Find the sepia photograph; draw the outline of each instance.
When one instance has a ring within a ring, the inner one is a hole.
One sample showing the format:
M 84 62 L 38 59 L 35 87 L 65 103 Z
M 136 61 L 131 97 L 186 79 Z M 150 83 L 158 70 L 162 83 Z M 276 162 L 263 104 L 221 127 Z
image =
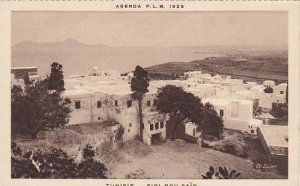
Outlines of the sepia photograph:
M 11 179 L 222 179 L 288 179 L 290 174 L 289 169 L 289 102 L 294 102 L 289 100 L 289 20 L 287 11 L 109 11 L 16 11 L 11 11 L 11 65 L 10 69 L 11 113 Z

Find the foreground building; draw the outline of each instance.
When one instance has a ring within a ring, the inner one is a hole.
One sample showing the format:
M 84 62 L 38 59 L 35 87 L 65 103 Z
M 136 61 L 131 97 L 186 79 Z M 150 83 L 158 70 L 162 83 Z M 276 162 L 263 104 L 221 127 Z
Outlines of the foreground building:
M 125 142 L 136 137 L 139 133 L 140 127 L 138 115 L 138 108 L 137 101 L 132 98 L 132 94 L 129 82 L 121 79 L 112 79 L 107 75 L 104 76 L 96 76 L 76 77 L 71 79 L 65 80 L 65 88 L 66 90 L 63 94 L 64 97 L 70 98 L 71 102 L 71 116 L 68 125 L 95 123 L 100 123 L 104 121 L 114 121 L 121 124 L 124 129 L 124 133 L 123 137 Z M 157 90 L 156 87 L 149 87 L 149 91 L 145 96 L 142 103 L 143 113 L 143 138 L 144 142 L 150 145 L 154 139 L 165 139 L 165 129 L 167 118 L 166 116 L 156 112 L 156 99 L 155 94 Z
M 280 161 L 284 160 L 287 161 L 288 155 L 288 126 L 284 126 L 266 125 L 262 125 L 258 130 L 258 136 L 265 151 L 268 156 L 269 161 Z

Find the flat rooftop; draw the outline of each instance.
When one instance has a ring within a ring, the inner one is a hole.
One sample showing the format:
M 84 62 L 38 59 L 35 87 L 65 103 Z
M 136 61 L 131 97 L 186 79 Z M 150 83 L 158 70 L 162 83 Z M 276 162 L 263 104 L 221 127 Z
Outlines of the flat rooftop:
M 224 105 L 228 105 L 230 102 L 235 101 L 236 101 L 242 104 L 252 104 L 254 103 L 250 100 L 235 99 L 227 98 L 205 98 L 201 100 L 205 103 L 207 103 L 208 102 L 212 104 L 213 105 L 219 105 L 217 106 Z
M 288 126 L 267 125 L 266 125 L 262 125 L 259 129 L 260 130 L 267 145 L 270 151 L 271 155 L 282 155 L 287 156 L 288 154 Z
M 104 77 L 98 76 L 87 76 L 85 77 L 75 77 L 68 79 L 65 80 L 65 89 L 66 87 L 65 95 L 75 95 L 76 93 L 80 94 L 83 93 L 87 94 L 85 93 L 103 92 L 109 94 L 123 95 L 127 95 L 132 93 L 129 82 L 125 80 L 112 79 L 108 79 Z M 193 84 L 193 82 L 176 80 L 158 80 L 156 81 L 151 81 L 148 90 L 149 88 L 149 93 L 156 93 L 158 89 L 166 85 L 174 85 L 183 87 L 187 87 L 189 84 Z M 211 88 L 215 85 L 207 84 L 197 84 L 197 87 L 193 88 L 193 90 L 199 90 L 204 89 Z
M 12 70 L 21 69 L 37 69 L 37 67 L 33 66 L 29 67 L 11 67 Z
M 288 146 L 288 126 L 269 125 L 263 125 L 260 129 L 268 146 L 289 147 Z

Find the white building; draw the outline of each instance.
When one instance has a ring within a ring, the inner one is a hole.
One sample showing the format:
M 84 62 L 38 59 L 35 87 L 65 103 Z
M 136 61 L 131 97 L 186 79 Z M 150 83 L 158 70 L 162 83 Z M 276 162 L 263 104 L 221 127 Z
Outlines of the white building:
M 276 94 L 284 95 L 285 96 L 286 95 L 287 85 L 286 83 L 282 83 L 278 85 L 273 87 L 273 93 Z
M 258 129 L 258 136 L 261 141 L 262 145 L 270 160 L 274 160 L 287 159 L 288 155 L 288 126 L 265 125 L 264 125 Z
M 271 108 L 273 102 L 285 102 L 285 97 L 287 84 L 273 85 L 272 81 L 265 81 L 263 85 L 258 85 L 254 82 L 243 83 L 242 79 L 233 79 L 229 76 L 224 78 L 218 75 L 212 77 L 210 74 L 203 74 L 199 71 L 185 73 L 187 80 L 161 80 L 151 81 L 149 88 L 149 92 L 145 94 L 142 105 L 144 115 L 143 136 L 144 142 L 151 145 L 154 139 L 166 139 L 166 121 L 169 119 L 164 115 L 157 113 L 156 106 L 157 99 L 156 94 L 158 89 L 166 85 L 174 85 L 182 87 L 185 91 L 189 92 L 200 98 L 204 103 L 209 102 L 215 107 L 217 112 L 224 120 L 224 127 L 243 131 L 252 134 L 256 134 L 256 129 L 262 125 L 262 120 L 253 119 L 253 100 L 258 100 L 260 106 L 266 108 Z M 131 96 L 132 92 L 130 89 L 130 79 L 133 74 L 127 75 L 122 75 L 117 71 L 106 71 L 100 72 L 98 68 L 94 68 L 89 71 L 88 76 L 84 77 L 80 76 L 65 80 L 65 89 L 64 96 L 70 98 L 72 102 L 71 107 L 72 111 L 69 125 L 78 124 L 101 122 L 109 120 L 113 120 L 121 124 L 125 128 L 124 139 L 126 141 L 132 139 L 139 134 L 139 123 L 137 102 Z M 190 134 L 194 134 L 195 126 L 190 125 L 186 125 L 186 131 Z M 265 86 L 270 86 L 274 89 L 274 93 L 264 93 Z
M 197 125 L 192 122 L 187 122 L 189 123 L 185 123 L 185 134 L 193 137 L 197 137 L 201 134 L 197 132 Z
M 271 88 L 275 86 L 275 81 L 269 80 L 265 80 L 263 83 L 264 86 L 267 87 L 271 87 Z
M 37 67 L 12 67 L 11 70 L 11 85 L 23 85 L 24 83 L 24 79 L 25 75 L 28 75 L 30 81 L 33 81 L 38 79 L 39 78 L 38 74 L 38 70 Z
M 112 120 L 121 124 L 124 128 L 124 140 L 127 141 L 133 138 L 139 134 L 139 122 L 137 101 L 132 98 L 132 92 L 130 89 L 130 84 L 126 81 L 112 79 L 108 81 L 104 80 L 102 76 L 88 76 L 86 77 L 81 77 L 65 80 L 65 86 L 66 90 L 63 94 L 64 97 L 70 98 L 71 102 L 70 108 L 73 111 L 69 114 L 71 115 L 69 125 L 93 123 Z M 165 116 L 155 112 L 156 108 L 156 99 L 155 94 L 157 90 L 155 87 L 150 87 L 150 92 L 146 94 L 143 100 L 142 105 L 144 116 L 144 142 L 151 145 L 151 137 L 156 137 L 155 134 L 158 134 L 161 138 L 165 138 L 165 127 L 167 118 Z M 156 122 L 160 125 L 160 130 L 156 130 Z M 154 130 L 151 129 L 151 124 L 155 125 Z M 148 124 L 150 120 L 152 123 Z
M 240 99 L 258 100 L 259 104 L 260 107 L 268 109 L 271 109 L 273 103 L 285 103 L 286 101 L 286 90 L 287 84 L 280 84 L 272 87 L 273 91 L 273 93 L 265 93 L 264 89 L 267 88 L 263 85 L 257 85 L 252 87 L 248 90 L 243 89 L 245 90 L 238 91 L 234 93 Z M 271 83 L 268 84 L 268 85 L 269 86 Z
M 256 134 L 256 129 L 262 125 L 262 120 L 254 119 L 253 116 L 253 105 L 252 101 L 248 100 L 227 99 L 207 98 L 208 99 L 203 99 L 203 102 L 206 103 L 208 102 L 214 106 L 216 111 L 220 117 L 224 120 L 224 128 L 226 128 L 238 130 L 248 133 L 252 134 Z

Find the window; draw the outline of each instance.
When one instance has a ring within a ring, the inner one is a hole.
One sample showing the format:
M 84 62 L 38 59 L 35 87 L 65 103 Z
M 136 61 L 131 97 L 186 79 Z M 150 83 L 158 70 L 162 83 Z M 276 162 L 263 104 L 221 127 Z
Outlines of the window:
M 98 117 L 98 120 L 101 120 L 101 117 Z
M 251 130 L 252 135 L 254 132 L 254 130 Z
M 223 117 L 224 115 L 224 110 L 220 109 L 220 116 Z
M 130 132 L 130 129 L 128 129 L 128 132 Z
M 118 106 L 118 100 L 115 100 L 115 106 Z
M 142 123 L 142 129 L 144 129 L 144 123 Z
M 164 123 L 162 122 L 160 122 L 160 128 L 164 128 Z
M 147 102 L 147 106 L 151 106 L 151 101 L 149 99 Z
M 102 106 L 102 102 L 101 101 L 97 101 L 97 108 L 101 108 Z
M 152 131 L 154 126 L 152 125 L 154 124 L 150 124 L 150 130 Z
M 196 134 L 196 129 L 194 127 L 193 132 L 193 136 L 197 135 Z
M 159 122 L 155 123 L 155 130 L 159 129 L 159 123 L 157 123 Z
M 75 101 L 75 109 L 80 109 L 81 107 L 81 102 L 79 101 Z
M 127 106 L 128 108 L 132 106 L 132 100 L 128 100 L 127 102 Z
M 280 94 L 284 94 L 284 91 L 280 91 Z
M 132 127 L 132 123 L 129 123 L 129 127 Z
M 156 106 L 157 106 L 158 100 L 156 99 L 153 100 L 153 105 Z

